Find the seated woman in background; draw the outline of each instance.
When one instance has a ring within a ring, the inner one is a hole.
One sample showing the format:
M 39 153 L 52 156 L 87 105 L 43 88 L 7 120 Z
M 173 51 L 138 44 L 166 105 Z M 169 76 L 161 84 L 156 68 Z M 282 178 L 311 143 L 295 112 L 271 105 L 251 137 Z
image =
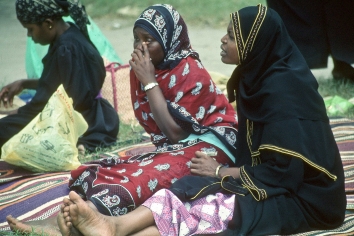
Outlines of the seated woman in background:
M 161 188 L 169 188 L 172 183 L 185 175 L 191 174 L 190 169 L 191 160 L 195 155 L 196 150 L 207 153 L 224 165 L 233 167 L 235 159 L 236 127 L 237 123 L 235 110 L 228 102 L 227 98 L 215 84 L 199 59 L 198 53 L 192 49 L 188 35 L 187 27 L 179 13 L 171 5 L 154 5 L 144 10 L 135 23 L 133 28 L 134 40 L 134 49 L 130 63 L 132 69 L 130 74 L 132 103 L 136 117 L 140 123 L 151 136 L 151 140 L 156 147 L 155 151 L 130 157 L 111 157 L 88 163 L 71 172 L 70 189 L 76 191 L 87 201 L 89 206 L 106 215 L 120 216 L 133 210 Z M 9 224 L 13 230 L 31 231 L 31 226 L 40 222 L 24 224 L 8 216 Z
M 105 69 L 103 60 L 98 51 L 89 38 L 86 26 L 89 22 L 84 7 L 79 1 L 27 0 L 16 0 L 16 8 L 17 18 L 27 31 L 27 35 L 40 45 L 50 45 L 47 55 L 42 60 L 44 68 L 40 79 L 29 79 L 19 80 L 3 87 L 0 93 L 0 101 L 6 106 L 12 106 L 13 97 L 24 89 L 35 89 L 36 93 L 30 102 L 6 117 L 0 119 L 0 147 L 12 137 L 25 127 L 44 107 L 53 93 L 61 83 L 72 100 L 74 109 L 82 114 L 88 124 L 88 129 L 76 144 L 83 149 L 94 151 L 96 147 L 103 147 L 112 145 L 116 143 L 119 127 L 119 121 L 117 113 L 109 103 L 99 95 L 105 78 Z M 62 17 L 69 14 L 76 24 L 64 21 Z
M 105 216 L 89 208 L 75 192 L 70 192 L 69 199 L 65 198 L 58 220 L 62 235 L 73 235 L 71 229 L 76 229 L 85 236 L 96 235 L 174 235 L 216 234 L 222 235 L 228 231 L 232 235 L 285 235 L 320 229 L 331 229 L 340 226 L 344 219 L 346 204 L 343 169 L 338 149 L 330 127 L 323 100 L 317 91 L 318 84 L 296 46 L 290 38 L 278 14 L 262 5 L 244 8 L 231 14 L 231 21 L 226 34 L 221 40 L 221 56 L 224 63 L 237 65 L 228 83 L 229 99 L 232 103 L 236 98 L 239 121 L 239 129 L 237 138 L 236 167 L 219 167 L 219 163 L 205 154 L 197 152 L 196 157 L 191 160 L 191 174 L 203 176 L 217 176 L 224 179 L 228 176 L 239 191 L 235 194 L 218 192 L 195 200 L 183 202 L 170 191 L 165 189 L 159 191 L 134 211 L 118 218 Z M 197 176 L 189 176 L 178 180 L 175 184 L 186 179 L 200 178 Z

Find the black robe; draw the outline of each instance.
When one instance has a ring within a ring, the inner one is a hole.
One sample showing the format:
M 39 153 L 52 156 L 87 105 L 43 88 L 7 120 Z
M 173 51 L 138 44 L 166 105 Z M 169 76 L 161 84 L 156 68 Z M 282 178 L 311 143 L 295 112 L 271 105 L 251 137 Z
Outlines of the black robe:
M 263 6 L 245 8 L 232 15 L 232 19 L 240 61 L 227 85 L 230 101 L 236 100 L 239 123 L 237 142 L 236 164 L 240 169 L 240 177 L 237 182 L 249 192 L 245 196 L 236 194 L 234 216 L 230 226 L 236 235 L 260 235 L 291 234 L 319 229 L 329 229 L 337 227 L 343 222 L 346 208 L 346 199 L 344 187 L 344 173 L 339 151 L 329 124 L 323 99 L 317 91 L 318 85 L 301 54 L 289 36 L 281 19 L 276 12 Z
M 61 83 L 68 94 L 73 100 L 73 106 L 75 110 L 81 113 L 87 122 L 89 127 L 87 131 L 78 139 L 78 144 L 83 144 L 87 149 L 92 150 L 98 146 L 109 146 L 116 142 L 119 126 L 119 121 L 117 113 L 107 100 L 100 98 L 96 98 L 103 84 L 105 77 L 105 69 L 102 58 L 95 47 L 80 31 L 74 24 L 70 23 L 70 28 L 63 33 L 53 44 L 51 44 L 46 55 L 43 59 L 44 68 L 41 76 L 39 80 L 35 95 L 29 103 L 19 109 L 17 114 L 7 116 L 0 120 L 0 147 L 13 136 L 26 126 L 44 107 L 51 96 Z
M 268 6 L 278 12 L 284 22 L 289 33 L 305 58 L 310 68 L 323 68 L 327 67 L 328 56 L 331 55 L 336 59 L 350 64 L 354 63 L 354 13 L 353 15 L 354 4 L 354 0 L 267 0 Z

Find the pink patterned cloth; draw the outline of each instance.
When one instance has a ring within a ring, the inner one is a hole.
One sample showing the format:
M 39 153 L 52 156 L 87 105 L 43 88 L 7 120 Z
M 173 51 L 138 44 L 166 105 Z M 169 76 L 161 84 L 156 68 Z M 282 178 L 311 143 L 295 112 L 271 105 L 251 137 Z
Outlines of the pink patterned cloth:
M 232 193 L 226 195 L 219 193 L 211 195 L 189 202 L 182 203 L 173 193 L 166 189 L 161 189 L 146 201 L 142 205 L 150 209 L 153 214 L 157 228 L 162 236 L 183 235 L 208 234 L 215 234 L 226 230 L 229 222 L 232 218 L 234 209 L 235 197 Z

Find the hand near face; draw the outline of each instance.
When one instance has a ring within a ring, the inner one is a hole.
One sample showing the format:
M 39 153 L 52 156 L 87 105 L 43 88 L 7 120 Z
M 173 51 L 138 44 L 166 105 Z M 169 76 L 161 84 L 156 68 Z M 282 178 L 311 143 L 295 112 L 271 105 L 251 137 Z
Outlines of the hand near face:
M 194 154 L 197 156 L 191 159 L 192 164 L 190 165 L 191 169 L 191 173 L 196 175 L 205 176 L 210 176 L 215 177 L 215 171 L 219 163 L 213 159 L 213 158 L 202 152 L 198 151 Z
M 148 50 L 146 42 L 142 42 L 142 50 L 135 48 L 132 54 L 131 53 L 132 58 L 129 62 L 130 65 L 134 71 L 136 75 L 139 80 L 144 86 L 150 83 L 156 82 L 155 75 L 155 68 L 150 58 L 149 50 Z

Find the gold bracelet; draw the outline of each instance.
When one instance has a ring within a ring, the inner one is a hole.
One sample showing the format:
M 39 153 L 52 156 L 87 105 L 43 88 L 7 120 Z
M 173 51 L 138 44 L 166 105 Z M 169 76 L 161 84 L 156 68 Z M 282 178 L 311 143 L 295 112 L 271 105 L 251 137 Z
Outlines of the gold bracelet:
M 220 177 L 219 174 L 220 167 L 221 168 L 224 166 L 221 164 L 216 168 L 215 175 L 216 177 Z
M 148 83 L 148 84 L 144 86 L 144 91 L 147 91 L 155 87 L 156 86 L 158 86 L 158 83 L 154 82 L 156 83 Z

